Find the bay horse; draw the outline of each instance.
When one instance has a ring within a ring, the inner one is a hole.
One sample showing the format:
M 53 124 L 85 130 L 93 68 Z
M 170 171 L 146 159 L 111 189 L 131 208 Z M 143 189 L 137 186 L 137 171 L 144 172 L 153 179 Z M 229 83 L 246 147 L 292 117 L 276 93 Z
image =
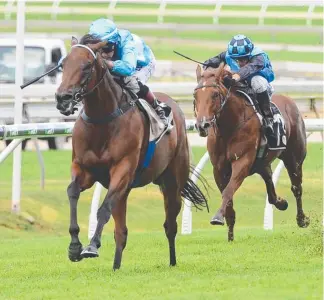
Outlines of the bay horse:
M 237 87 L 233 86 L 226 88 L 223 81 L 226 76 L 231 78 L 232 74 L 224 68 L 224 62 L 216 69 L 208 68 L 203 72 L 199 64 L 196 70 L 198 86 L 194 89 L 194 107 L 196 118 L 196 126 L 201 136 L 207 136 L 207 148 L 213 168 L 214 179 L 222 195 L 222 204 L 210 221 L 212 225 L 224 225 L 224 216 L 228 227 L 228 241 L 234 240 L 235 212 L 233 206 L 233 198 L 234 194 L 247 176 L 257 173 L 262 177 L 266 185 L 269 203 L 274 205 L 278 210 L 287 210 L 288 202 L 284 199 L 277 197 L 272 178 L 271 164 L 276 157 L 282 160 L 288 172 L 291 182 L 291 189 L 297 201 L 297 223 L 299 227 L 307 227 L 309 223 L 309 218 L 305 216 L 302 206 L 302 165 L 306 155 L 306 135 L 304 122 L 296 105 L 292 99 L 282 95 L 273 95 L 272 100 L 280 110 L 285 121 L 287 142 L 285 150 L 269 150 L 267 155 L 261 163 L 255 164 L 257 152 L 262 138 L 261 125 L 253 107 L 246 102 L 245 96 L 236 92 Z
M 128 196 L 136 178 L 136 187 L 146 185 L 152 182 L 158 185 L 164 197 L 165 218 L 164 227 L 169 244 L 170 266 L 176 265 L 175 241 L 177 230 L 177 217 L 180 211 L 183 196 L 200 208 L 207 205 L 206 198 L 197 186 L 189 178 L 190 169 L 189 158 L 189 151 L 184 116 L 177 104 L 166 94 L 156 93 L 159 100 L 166 103 L 172 108 L 174 126 L 170 133 L 163 136 L 157 145 L 151 162 L 146 169 L 141 168 L 145 157 L 150 129 L 149 121 L 142 111 L 137 108 L 136 101 L 115 81 L 100 54 L 100 50 L 106 43 L 101 41 L 90 35 L 85 35 L 78 44 L 77 38 L 72 38 L 72 49 L 63 62 L 63 73 L 62 82 L 56 92 L 57 109 L 64 115 L 74 114 L 75 106 L 78 102 L 83 102 L 83 111 L 76 120 L 72 135 L 72 147 L 71 182 L 67 188 L 67 192 L 70 203 L 70 224 L 69 231 L 71 238 L 68 253 L 69 259 L 75 262 L 85 258 L 99 256 L 98 250 L 101 245 L 101 237 L 104 226 L 109 220 L 112 214 L 115 223 L 114 236 L 116 246 L 113 266 L 114 270 L 120 268 L 123 251 L 126 245 L 128 232 L 126 224 L 126 209 Z M 98 224 L 89 245 L 84 249 L 79 239 L 80 229 L 77 222 L 77 204 L 81 192 L 92 187 L 96 181 L 101 183 L 108 191 L 97 213 Z

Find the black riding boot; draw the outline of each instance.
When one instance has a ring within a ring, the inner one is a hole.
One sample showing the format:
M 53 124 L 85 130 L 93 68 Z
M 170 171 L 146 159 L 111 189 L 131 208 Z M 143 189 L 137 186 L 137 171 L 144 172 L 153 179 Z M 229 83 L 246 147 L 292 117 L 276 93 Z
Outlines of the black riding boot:
M 265 127 L 266 131 L 270 131 L 273 132 L 273 116 L 272 112 L 270 108 L 270 99 L 269 95 L 267 91 L 263 91 L 265 92 L 259 93 L 257 94 L 257 98 L 262 114 L 263 114 L 266 125 Z
M 164 109 L 160 106 L 160 103 L 158 99 L 156 98 L 155 98 L 151 106 L 152 106 L 158 115 L 165 126 L 168 126 L 168 121 L 166 117 Z
M 165 126 L 166 128 L 168 125 L 168 120 L 166 117 L 165 112 L 161 105 L 160 106 L 160 101 L 156 98 L 153 92 L 145 85 L 140 82 L 139 83 L 140 91 L 137 95 L 141 98 L 147 101 L 152 107 L 156 112 Z

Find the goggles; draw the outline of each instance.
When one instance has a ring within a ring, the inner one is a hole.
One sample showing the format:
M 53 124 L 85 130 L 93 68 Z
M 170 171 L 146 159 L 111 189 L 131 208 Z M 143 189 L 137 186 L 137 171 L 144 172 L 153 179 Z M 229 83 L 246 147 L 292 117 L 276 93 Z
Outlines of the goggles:
M 107 43 L 103 48 L 102 46 L 102 51 L 107 53 L 111 52 L 115 50 L 116 44 L 114 43 Z

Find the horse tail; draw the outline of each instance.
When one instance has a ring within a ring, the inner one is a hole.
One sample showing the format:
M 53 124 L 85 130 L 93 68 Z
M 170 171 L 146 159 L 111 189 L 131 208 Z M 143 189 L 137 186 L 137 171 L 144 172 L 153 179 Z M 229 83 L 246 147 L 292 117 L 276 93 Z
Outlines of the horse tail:
M 182 191 L 181 192 L 181 196 L 185 198 L 191 202 L 198 210 L 202 210 L 202 208 L 206 207 L 209 213 L 209 209 L 208 202 L 205 196 L 195 182 L 190 178 L 189 177 Z M 208 184 L 206 179 L 201 175 L 197 174 L 197 173 L 191 165 L 190 169 L 190 173 L 199 179 L 200 182 L 202 182 L 203 186 L 207 193 L 207 188 Z

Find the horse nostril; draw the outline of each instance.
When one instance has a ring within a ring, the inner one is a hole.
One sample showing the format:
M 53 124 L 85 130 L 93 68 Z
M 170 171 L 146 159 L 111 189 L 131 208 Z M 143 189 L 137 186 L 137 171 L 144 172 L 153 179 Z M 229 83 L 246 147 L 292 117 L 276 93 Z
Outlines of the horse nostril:
M 209 122 L 205 122 L 207 123 L 204 123 L 202 127 L 204 128 L 202 129 L 206 129 L 210 127 L 210 123 Z
M 55 95 L 56 99 L 58 102 L 67 101 L 72 99 L 72 94 L 68 93 L 63 93 L 65 94 L 57 94 Z

